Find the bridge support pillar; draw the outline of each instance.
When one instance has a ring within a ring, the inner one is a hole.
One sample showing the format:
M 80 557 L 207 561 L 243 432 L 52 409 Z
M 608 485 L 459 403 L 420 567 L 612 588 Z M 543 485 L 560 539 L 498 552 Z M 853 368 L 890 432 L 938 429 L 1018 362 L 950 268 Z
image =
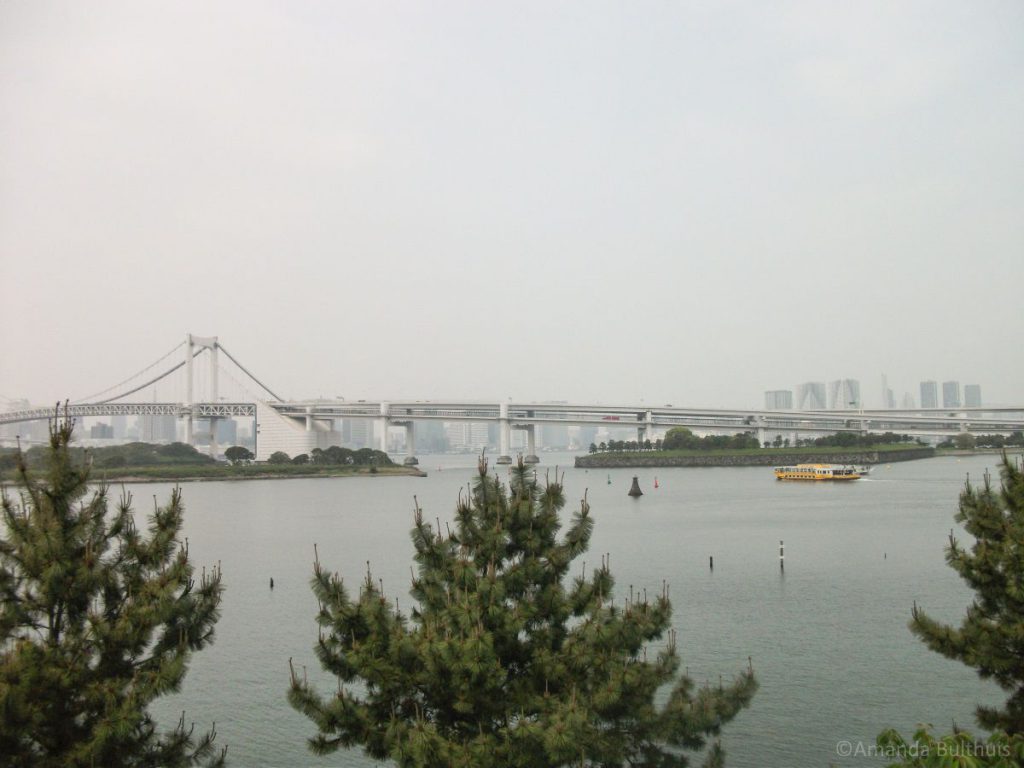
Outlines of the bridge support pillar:
M 210 375 L 210 398 L 213 403 L 218 403 L 218 365 L 219 361 L 217 337 L 199 337 L 189 333 L 186 337 L 185 354 L 186 376 L 186 393 L 185 404 L 186 408 L 183 412 L 185 423 L 185 442 L 189 445 L 195 446 L 194 424 L 192 411 L 194 404 L 193 360 L 196 354 L 195 349 L 198 345 L 200 351 L 207 348 L 211 354 Z M 210 417 L 209 435 L 210 455 L 215 458 L 219 451 L 216 440 L 216 427 L 217 417 Z
M 761 447 L 765 445 L 767 438 L 767 432 L 764 426 L 758 427 L 758 440 Z
M 193 368 L 194 346 L 192 334 L 186 334 L 186 341 L 185 357 L 186 369 L 186 389 L 184 419 L 184 423 L 185 431 L 184 440 L 187 445 L 194 446 L 192 410 L 193 402 Z
M 527 435 L 527 454 L 524 459 L 524 464 L 537 464 L 541 462 L 536 454 L 536 441 L 535 437 L 536 425 L 530 424 L 525 427 Z
M 213 337 L 212 340 L 206 340 L 210 355 L 210 383 L 211 401 L 215 403 L 219 402 L 218 369 L 219 361 L 217 337 Z M 217 441 L 217 429 L 218 417 L 211 416 L 209 420 L 209 449 L 211 457 L 217 458 L 219 451 L 219 447 Z
M 644 440 L 650 440 L 653 444 L 654 438 L 654 432 L 653 415 L 649 409 L 645 415 L 644 437 L 639 441 L 642 444 Z
M 380 405 L 380 417 L 377 421 L 379 436 L 379 450 L 387 454 L 387 443 L 388 429 L 390 422 L 388 417 L 389 409 L 389 404 L 383 401 Z
M 416 466 L 419 462 L 415 455 L 415 430 L 413 421 L 408 421 L 405 425 L 406 451 L 406 457 L 403 463 L 407 466 Z
M 499 403 L 499 454 L 496 463 L 500 465 L 507 465 L 512 463 L 510 443 L 511 443 L 511 426 L 509 418 L 509 411 L 507 403 Z

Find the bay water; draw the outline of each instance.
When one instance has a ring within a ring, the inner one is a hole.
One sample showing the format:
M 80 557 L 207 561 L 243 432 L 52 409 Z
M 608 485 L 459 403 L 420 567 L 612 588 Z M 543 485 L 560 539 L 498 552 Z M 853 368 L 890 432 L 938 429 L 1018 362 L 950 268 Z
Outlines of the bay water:
M 680 657 L 697 682 L 727 680 L 752 662 L 761 686 L 751 706 L 725 727 L 722 739 L 730 767 L 881 766 L 886 761 L 865 755 L 882 729 L 894 726 L 907 736 L 923 721 L 945 734 L 954 722 L 972 729 L 975 704 L 1002 702 L 1001 691 L 966 667 L 929 651 L 906 627 L 915 601 L 936 618 L 958 624 L 972 595 L 943 559 L 950 529 L 965 537 L 952 520 L 965 477 L 979 482 L 987 468 L 998 478 L 998 456 L 946 457 L 876 466 L 869 477 L 849 483 L 778 483 L 768 467 L 575 470 L 569 454 L 543 454 L 539 473 L 564 473 L 568 515 L 586 490 L 596 525 L 587 559 L 589 570 L 609 554 L 619 602 L 631 589 L 659 593 L 663 580 L 670 584 Z M 288 659 L 326 694 L 336 683 L 320 669 L 314 655 L 316 602 L 309 587 L 316 542 L 321 562 L 344 577 L 354 595 L 368 568 L 408 614 L 414 495 L 428 518 L 450 522 L 458 494 L 474 477 L 476 458 L 471 456 L 424 456 L 420 462 L 428 477 L 361 477 L 186 483 L 183 488 L 189 549 L 197 566 L 221 563 L 226 589 L 214 644 L 194 657 L 182 691 L 152 708 L 161 725 L 173 725 L 183 710 L 199 731 L 216 721 L 217 743 L 229 745 L 228 760 L 235 766 L 376 766 L 357 749 L 317 758 L 305 745 L 315 726 L 287 704 Z M 128 486 L 141 512 L 168 500 L 170 484 Z M 625 495 L 635 474 L 645 495 L 635 500 Z M 779 541 L 785 541 L 785 571 L 779 568 Z

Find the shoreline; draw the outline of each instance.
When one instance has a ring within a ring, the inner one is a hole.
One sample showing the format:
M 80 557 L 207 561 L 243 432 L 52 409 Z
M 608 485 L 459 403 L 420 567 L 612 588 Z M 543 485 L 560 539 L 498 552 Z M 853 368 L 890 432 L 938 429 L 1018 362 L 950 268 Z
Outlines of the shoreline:
M 228 482 L 301 479 L 330 479 L 364 477 L 377 478 L 400 477 L 427 477 L 428 473 L 415 467 L 395 466 L 397 467 L 378 468 L 378 472 L 371 472 L 367 469 L 358 471 L 329 471 L 284 473 L 262 472 L 247 474 L 156 476 L 151 475 L 119 474 L 111 477 L 103 476 L 103 472 L 94 468 L 92 475 L 88 481 L 88 485 L 139 484 L 211 482 Z M 15 478 L 2 478 L 0 485 L 15 484 Z
M 818 463 L 853 464 L 869 465 L 932 458 L 938 455 L 933 447 L 909 447 L 896 449 L 882 450 L 868 448 L 853 450 L 802 451 L 798 449 L 778 452 L 769 450 L 747 453 L 725 451 L 721 452 L 704 452 L 660 454 L 656 452 L 599 453 L 576 457 L 575 467 L 591 469 L 683 467 L 717 467 L 772 466 L 783 464 Z

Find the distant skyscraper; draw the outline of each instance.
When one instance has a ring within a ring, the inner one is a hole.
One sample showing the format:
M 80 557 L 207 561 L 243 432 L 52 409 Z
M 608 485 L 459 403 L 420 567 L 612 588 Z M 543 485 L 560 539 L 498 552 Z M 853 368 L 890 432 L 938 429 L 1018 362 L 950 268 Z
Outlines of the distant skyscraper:
M 938 395 L 938 387 L 937 382 L 933 380 L 920 382 L 920 406 L 922 409 L 939 408 Z
M 177 418 L 173 415 L 151 415 L 143 414 L 138 417 L 138 441 L 148 443 L 168 443 L 177 441 Z
M 448 444 L 443 423 L 439 421 L 430 421 L 425 420 L 415 422 L 415 438 L 417 450 L 427 453 L 442 453 L 447 450 Z
M 236 421 L 232 418 L 226 418 L 224 419 L 218 419 L 216 423 L 216 440 L 221 449 L 234 446 L 239 445 L 238 436 L 238 426 Z
M 968 384 L 964 386 L 964 405 L 967 407 L 981 407 L 982 403 L 981 390 L 980 385 L 974 384 Z
M 19 437 L 24 448 L 28 448 L 37 445 L 44 445 L 48 443 L 49 437 L 49 422 L 45 419 L 14 423 L 0 427 L 0 435 L 12 445 Z M 9 401 L 3 410 L 14 411 L 26 410 L 32 407 L 28 400 L 20 399 Z M 88 436 L 88 432 L 82 428 L 81 419 L 77 419 L 74 435 L 77 439 Z
M 917 408 L 912 394 L 908 392 L 903 395 L 901 406 L 902 409 L 907 410 L 911 410 Z
M 488 447 L 489 434 L 488 423 L 484 422 L 471 422 L 469 431 L 470 445 L 474 452 L 479 452 Z
M 453 450 L 462 451 L 466 450 L 470 445 L 470 434 L 469 423 L 465 422 L 450 422 L 445 424 L 445 429 L 448 446 Z
M 93 425 L 90 429 L 90 438 L 95 439 L 112 439 L 114 436 L 114 431 L 111 425 L 101 422 Z
M 28 423 L 22 422 L 0 426 L 0 436 L 13 442 L 20 435 L 26 432 Z M 28 400 L 21 399 L 19 400 L 12 400 L 8 402 L 4 410 L 8 411 L 28 410 L 31 406 Z M 75 431 L 75 435 L 81 437 L 81 420 L 78 420 Z
M 127 429 L 127 415 L 111 415 L 111 427 L 113 431 L 113 437 L 119 440 L 124 439 Z
M 881 396 L 882 407 L 888 409 L 894 409 L 896 406 L 895 396 L 893 390 L 889 387 L 886 374 L 882 374 L 881 379 Z
M 797 386 L 797 408 L 800 410 L 824 410 L 826 407 L 826 391 L 824 382 L 806 382 Z
M 345 418 L 342 423 L 342 442 L 346 447 L 350 447 L 356 449 L 370 446 L 372 435 L 372 423 L 370 419 L 354 418 Z
M 588 425 L 586 426 L 578 427 L 578 432 L 577 439 L 580 447 L 584 448 L 588 448 L 591 443 L 596 443 L 596 440 L 598 428 L 596 426 Z
M 947 381 L 942 383 L 942 397 L 943 399 L 942 408 L 953 408 L 960 407 L 962 403 L 961 399 L 959 382 L 955 381 Z
M 771 391 L 765 391 L 765 410 L 793 410 L 793 394 L 791 390 L 773 390 Z
M 845 410 L 856 409 L 861 406 L 859 381 L 852 379 L 841 379 L 830 382 L 828 397 L 828 408 L 835 410 Z

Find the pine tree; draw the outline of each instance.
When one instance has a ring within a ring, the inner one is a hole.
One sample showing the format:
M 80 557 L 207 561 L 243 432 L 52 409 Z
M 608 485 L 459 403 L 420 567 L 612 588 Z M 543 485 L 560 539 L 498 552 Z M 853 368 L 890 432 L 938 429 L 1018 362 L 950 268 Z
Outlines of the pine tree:
M 103 486 L 88 496 L 89 465 L 74 465 L 69 449 L 74 424 L 66 413 L 51 422 L 48 466 L 43 477 L 31 475 L 19 453 L 17 500 L 5 488 L 1 499 L 5 530 L 0 546 L 0 752 L 9 766 L 174 766 L 223 764 L 224 752 L 213 750 L 214 730 L 197 737 L 182 718 L 175 729 L 161 734 L 146 708 L 158 697 L 179 690 L 190 655 L 212 641 L 222 589 L 219 567 L 195 580 L 186 544 L 179 543 L 184 511 L 179 490 L 149 518 L 148 535 L 139 532 L 134 524 L 130 495 L 123 494 L 112 517 L 108 513 L 108 489 Z
M 407 618 L 389 601 L 369 571 L 354 600 L 340 578 L 315 561 L 312 587 L 320 604 L 317 655 L 323 667 L 338 678 L 338 693 L 324 699 L 293 668 L 289 698 L 293 706 L 311 718 L 319 731 L 309 744 L 320 755 L 357 744 L 371 757 L 417 768 L 460 766 L 688 766 L 687 750 L 699 750 L 750 701 L 758 685 L 750 668 L 730 683 L 697 687 L 679 668 L 667 585 L 659 595 L 633 594 L 617 604 L 613 599 L 613 580 L 607 557 L 588 577 L 585 566 L 570 578 L 571 564 L 587 550 L 594 523 L 585 497 L 561 540 L 559 514 L 566 502 L 560 479 L 540 484 L 522 463 L 514 468 L 508 488 L 489 474 L 482 460 L 476 480 L 456 506 L 455 530 L 444 532 L 425 521 L 417 505 L 412 536 L 418 568 L 410 590 L 416 604 Z M 708 747 L 707 765 L 723 765 L 723 751 L 717 742 Z M 654 654 L 655 643 L 667 633 L 666 643 Z M 665 703 L 654 704 L 660 690 Z
M 950 535 L 946 561 L 976 593 L 959 628 L 936 622 L 915 604 L 910 629 L 933 650 L 975 668 L 982 678 L 993 680 L 1010 695 L 1003 708 L 980 706 L 975 710 L 978 723 L 984 729 L 1003 731 L 1010 735 L 1024 734 L 1024 473 L 1004 455 L 1001 468 L 1001 488 L 996 492 L 987 473 L 980 489 L 968 483 L 960 496 L 959 509 L 955 518 L 975 540 L 968 550 Z

